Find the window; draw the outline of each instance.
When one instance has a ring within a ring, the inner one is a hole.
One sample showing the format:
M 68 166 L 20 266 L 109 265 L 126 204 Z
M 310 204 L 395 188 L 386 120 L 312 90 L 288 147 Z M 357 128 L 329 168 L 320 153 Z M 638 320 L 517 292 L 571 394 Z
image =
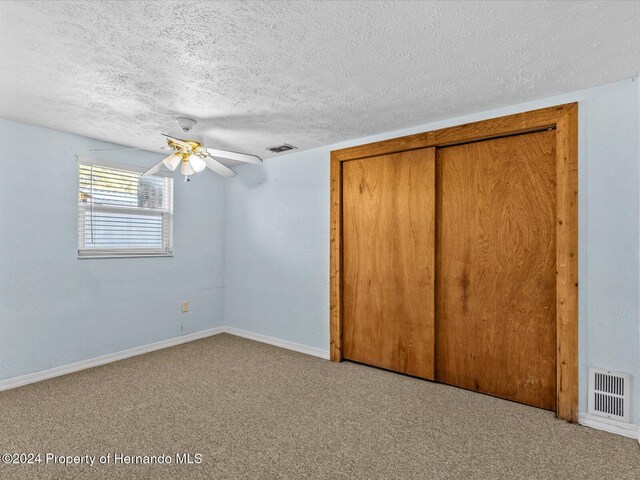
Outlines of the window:
M 78 168 L 78 257 L 162 256 L 172 255 L 173 241 L 173 179 L 168 175 L 161 173 L 151 176 L 142 177 L 143 169 L 130 166 L 116 166 L 79 157 Z

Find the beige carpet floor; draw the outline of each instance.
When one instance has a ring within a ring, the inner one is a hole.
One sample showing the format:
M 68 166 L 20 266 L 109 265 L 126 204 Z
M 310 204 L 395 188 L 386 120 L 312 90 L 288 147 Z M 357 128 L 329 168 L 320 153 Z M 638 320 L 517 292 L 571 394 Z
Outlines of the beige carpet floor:
M 0 465 L 0 479 L 82 479 L 103 478 L 126 479 L 352 479 L 640 479 L 640 448 L 637 441 L 556 420 L 551 413 L 495 398 L 347 362 L 338 364 L 228 335 L 221 335 L 0 393 L 0 452 L 40 452 L 43 463 L 32 465 Z M 136 465 L 112 464 L 115 453 L 127 455 L 171 455 L 172 465 Z M 44 464 L 46 453 L 57 455 L 97 455 L 95 466 Z M 202 454 L 201 464 L 175 464 L 175 453 Z M 100 455 L 113 454 L 109 464 L 98 464 Z

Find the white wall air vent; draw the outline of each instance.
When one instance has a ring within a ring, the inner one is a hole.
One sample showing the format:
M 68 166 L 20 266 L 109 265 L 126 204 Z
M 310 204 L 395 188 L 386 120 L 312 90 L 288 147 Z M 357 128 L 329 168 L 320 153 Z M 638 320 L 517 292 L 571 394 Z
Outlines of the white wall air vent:
M 617 372 L 604 369 L 589 367 L 588 400 L 588 413 L 594 415 L 625 422 L 629 422 L 629 413 L 630 407 L 629 402 L 630 380 L 630 374 Z

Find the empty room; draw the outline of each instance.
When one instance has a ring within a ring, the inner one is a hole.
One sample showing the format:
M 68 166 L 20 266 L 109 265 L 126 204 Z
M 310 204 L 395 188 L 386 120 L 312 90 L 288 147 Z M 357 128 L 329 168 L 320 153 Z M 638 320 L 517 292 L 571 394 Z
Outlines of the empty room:
M 640 1 L 25 1 L 0 1 L 0 366 L 0 479 L 380 479 L 640 479 Z

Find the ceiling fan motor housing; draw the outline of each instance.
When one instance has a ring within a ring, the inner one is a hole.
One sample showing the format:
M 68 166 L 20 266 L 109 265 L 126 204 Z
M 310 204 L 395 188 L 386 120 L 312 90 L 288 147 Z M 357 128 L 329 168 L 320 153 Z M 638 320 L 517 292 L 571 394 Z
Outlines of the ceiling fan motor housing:
M 189 132 L 197 123 L 197 121 L 193 119 L 186 117 L 178 117 L 176 120 L 179 126 L 184 133 Z

